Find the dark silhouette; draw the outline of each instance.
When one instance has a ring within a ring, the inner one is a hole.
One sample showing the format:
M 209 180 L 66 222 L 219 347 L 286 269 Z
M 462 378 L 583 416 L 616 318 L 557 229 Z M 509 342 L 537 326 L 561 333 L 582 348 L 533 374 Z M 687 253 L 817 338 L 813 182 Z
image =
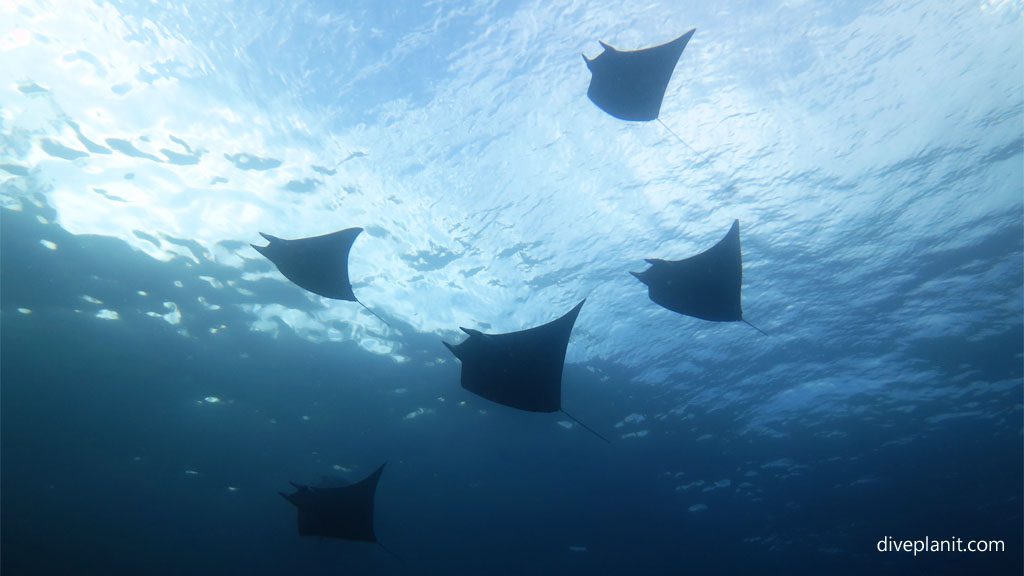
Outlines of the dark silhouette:
M 679 58 L 696 29 L 694 29 L 663 45 L 632 51 L 621 51 L 601 41 L 604 51 L 593 59 L 584 58 L 592 74 L 587 96 L 600 108 L 614 117 L 629 121 L 649 121 L 658 119 L 665 92 Z
M 460 344 L 444 343 L 462 363 L 461 380 L 462 387 L 489 400 L 518 409 L 534 412 L 561 412 L 597 436 L 602 437 L 562 409 L 561 398 L 562 375 L 567 346 L 575 321 L 585 301 L 584 299 L 562 317 L 543 325 L 520 331 L 501 334 L 486 334 L 473 329 L 461 328 L 469 337 Z
M 348 270 L 348 260 L 351 247 L 363 228 L 350 228 L 321 236 L 291 240 L 282 239 L 265 233 L 259 233 L 270 243 L 263 247 L 252 245 L 258 252 L 270 260 L 286 278 L 303 289 L 327 298 L 349 301 L 358 303 L 369 312 L 386 324 L 390 324 L 358 300 L 353 291 Z
M 631 272 L 635 277 L 648 286 L 650 299 L 661 306 L 678 313 L 706 320 L 720 322 L 742 321 L 764 333 L 744 319 L 741 305 L 742 261 L 739 228 L 739 221 L 735 220 L 725 237 L 709 249 L 692 257 L 677 261 L 645 259 L 652 266 L 643 272 Z

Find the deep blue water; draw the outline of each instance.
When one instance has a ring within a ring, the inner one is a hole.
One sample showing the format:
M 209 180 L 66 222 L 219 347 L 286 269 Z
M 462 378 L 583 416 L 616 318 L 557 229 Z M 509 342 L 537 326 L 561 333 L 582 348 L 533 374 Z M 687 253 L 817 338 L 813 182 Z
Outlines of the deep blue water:
M 1024 10 L 1016 1 L 828 3 L 809 1 L 748 3 L 628 2 L 290 3 L 0 2 L 0 293 L 0 573 L 9 574 L 1020 574 L 1024 569 Z M 460 366 L 441 342 L 461 340 L 460 326 L 502 333 L 552 320 L 586 297 L 569 346 L 561 399 L 568 410 L 612 441 L 608 445 L 557 414 L 524 413 L 490 403 L 459 388 Z M 735 217 L 743 224 L 744 314 L 769 337 L 738 323 L 707 323 L 658 308 L 628 271 L 644 269 L 643 258 L 681 259 L 717 242 Z M 657 124 L 616 122 L 586 100 L 588 73 L 579 54 L 596 55 L 599 39 L 627 49 L 662 43 L 695 26 L 698 30 L 676 68 L 661 115 L 685 145 Z M 261 231 L 285 237 L 309 236 L 354 226 L 367 229 L 353 247 L 351 266 L 357 296 L 395 326 L 386 326 L 355 304 L 317 298 L 293 286 L 251 248 Z M 388 461 L 377 495 L 377 535 L 400 559 L 374 545 L 298 537 L 294 509 L 278 495 L 291 481 L 356 480 Z M 885 538 L 1002 540 L 1005 552 L 908 554 L 875 550 Z

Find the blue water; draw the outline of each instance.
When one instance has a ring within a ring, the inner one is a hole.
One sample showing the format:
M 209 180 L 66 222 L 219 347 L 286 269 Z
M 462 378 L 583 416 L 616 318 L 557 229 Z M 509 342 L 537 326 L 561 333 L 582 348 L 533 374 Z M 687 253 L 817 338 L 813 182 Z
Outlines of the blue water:
M 0 570 L 4 574 L 1021 574 L 1024 545 L 1024 8 L 1018 0 L 959 2 L 422 2 L 32 2 L 0 1 Z M 554 319 L 586 297 L 568 348 L 563 406 L 613 442 L 606 444 L 558 414 L 527 414 L 493 404 L 459 388 L 459 365 L 440 341 L 460 341 L 459 325 L 496 333 L 517 330 Z M 682 259 L 717 242 L 737 217 L 743 226 L 744 316 L 770 336 L 738 323 L 711 323 L 675 314 L 652 303 L 630 272 L 644 269 L 644 258 Z M 618 122 L 586 100 L 589 73 L 580 55 L 598 55 L 600 39 L 625 50 L 660 44 L 696 27 L 669 86 L 661 117 L 682 142 L 658 124 Z M 294 509 L 276 494 L 293 482 L 362 477 L 388 461 L 377 495 L 377 535 L 400 559 L 375 545 L 298 537 Z M 250 246 L 262 230 L 289 239 L 353 227 L 364 227 L 350 258 L 357 296 L 394 325 L 389 328 L 355 304 L 313 297 L 288 282 Z M 878 541 L 928 538 L 1004 541 L 1006 551 L 985 553 L 879 553 Z

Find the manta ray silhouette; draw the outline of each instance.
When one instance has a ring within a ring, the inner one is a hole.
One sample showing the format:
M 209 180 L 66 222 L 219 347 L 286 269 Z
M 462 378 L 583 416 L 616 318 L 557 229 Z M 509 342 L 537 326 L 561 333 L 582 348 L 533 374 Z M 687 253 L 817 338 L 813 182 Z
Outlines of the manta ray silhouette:
M 603 42 L 599 42 L 604 51 L 593 59 L 583 57 L 592 75 L 587 94 L 590 100 L 602 110 L 616 118 L 628 121 L 647 121 L 658 120 L 664 128 L 686 145 L 684 141 L 660 119 L 661 108 L 667 88 L 679 59 L 696 30 L 692 29 L 681 36 L 665 44 L 644 49 L 629 51 L 619 50 Z
M 563 316 L 548 323 L 521 331 L 498 334 L 486 334 L 474 329 L 461 328 L 469 337 L 457 345 L 443 342 L 462 363 L 461 378 L 462 387 L 491 401 L 522 410 L 536 412 L 561 412 L 600 438 L 608 440 L 563 410 L 561 398 L 562 374 L 568 342 L 577 317 L 585 301 L 584 299 Z
M 398 556 L 379 541 L 374 528 L 375 495 L 381 475 L 386 465 L 386 462 L 365 478 L 355 483 L 338 486 L 311 486 L 290 482 L 295 491 L 291 493 L 278 492 L 281 496 L 297 508 L 297 526 L 299 535 L 376 543 L 387 552 L 401 560 Z
M 391 325 L 355 297 L 349 275 L 348 264 L 349 255 L 353 244 L 363 228 L 351 228 L 319 236 L 289 240 L 259 232 L 268 242 L 267 246 L 250 245 L 256 250 L 271 261 L 286 278 L 303 289 L 327 298 L 349 301 L 359 304 L 370 313 L 386 324 Z
M 722 322 L 743 321 L 763 334 L 768 335 L 744 319 L 741 304 L 742 266 L 739 221 L 735 220 L 725 237 L 715 245 L 700 254 L 678 261 L 655 259 L 645 259 L 651 266 L 643 272 L 630 272 L 638 279 L 647 285 L 650 299 L 661 306 L 678 313 L 710 321 Z

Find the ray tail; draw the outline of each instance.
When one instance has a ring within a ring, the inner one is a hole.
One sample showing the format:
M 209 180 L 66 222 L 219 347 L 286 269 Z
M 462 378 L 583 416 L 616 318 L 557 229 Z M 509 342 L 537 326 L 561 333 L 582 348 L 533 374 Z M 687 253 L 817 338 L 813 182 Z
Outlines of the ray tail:
M 674 136 L 685 146 L 695 154 L 700 154 L 693 148 L 666 124 L 660 119 L 662 118 L 657 118 L 657 121 L 670 133 Z
M 375 312 L 363 303 L 357 299 L 356 302 L 362 306 L 365 310 L 385 324 L 391 328 L 395 328 L 390 323 Z
M 768 334 L 756 326 L 752 324 L 745 319 L 742 319 L 742 321 L 759 332 L 764 336 L 768 336 Z
M 607 443 L 611 443 L 608 439 L 591 428 L 563 409 L 559 410 L 567 417 L 583 428 L 590 432 Z

